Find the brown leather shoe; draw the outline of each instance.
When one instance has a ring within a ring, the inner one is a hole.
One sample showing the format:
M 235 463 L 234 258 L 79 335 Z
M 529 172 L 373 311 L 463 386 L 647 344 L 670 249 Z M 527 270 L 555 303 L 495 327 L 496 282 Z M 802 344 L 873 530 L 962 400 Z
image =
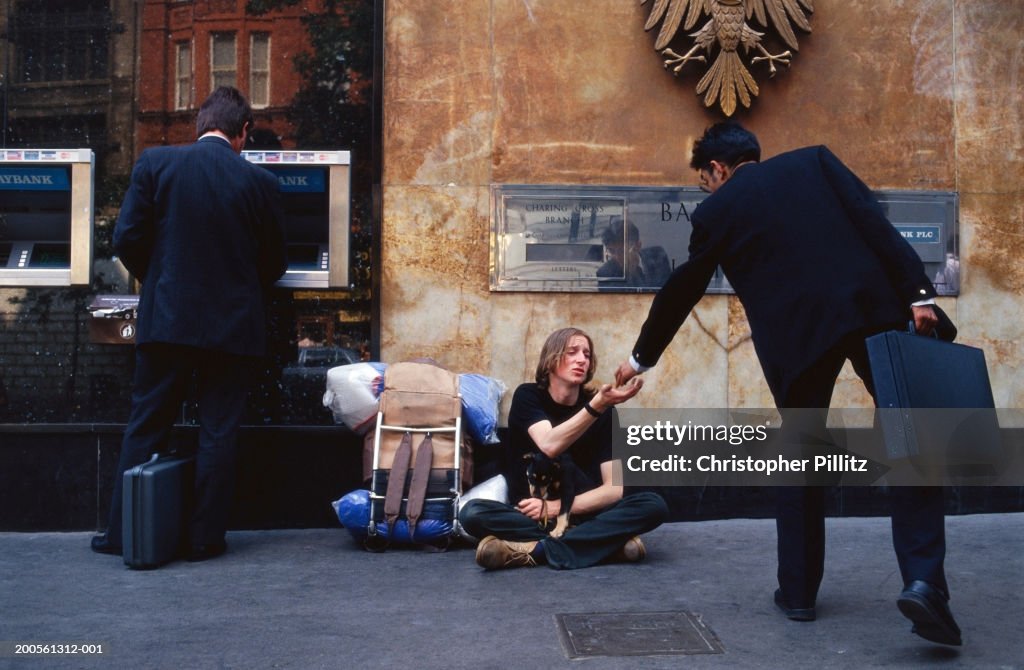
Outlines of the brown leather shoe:
M 634 536 L 625 542 L 623 546 L 610 557 L 613 562 L 638 562 L 644 559 L 646 552 L 645 546 L 639 536 Z
M 519 542 L 502 540 L 494 536 L 488 536 L 479 542 L 476 553 L 476 562 L 485 569 L 492 570 L 528 566 L 536 566 L 537 562 L 530 553 L 538 546 L 536 541 Z

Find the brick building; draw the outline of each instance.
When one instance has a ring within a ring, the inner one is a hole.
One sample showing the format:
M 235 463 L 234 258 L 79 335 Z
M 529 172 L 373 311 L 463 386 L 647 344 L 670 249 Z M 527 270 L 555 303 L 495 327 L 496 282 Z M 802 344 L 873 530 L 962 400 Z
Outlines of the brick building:
M 257 16 L 246 14 L 246 0 L 145 0 L 141 16 L 138 97 L 136 140 L 139 149 L 154 145 L 187 143 L 195 139 L 195 110 L 217 85 L 234 85 L 249 98 L 256 114 L 257 127 L 263 136 L 278 139 L 284 148 L 294 147 L 291 128 L 285 113 L 300 85 L 294 70 L 294 57 L 308 49 L 308 40 L 301 18 L 306 14 L 323 10 L 321 0 L 307 0 L 295 6 Z

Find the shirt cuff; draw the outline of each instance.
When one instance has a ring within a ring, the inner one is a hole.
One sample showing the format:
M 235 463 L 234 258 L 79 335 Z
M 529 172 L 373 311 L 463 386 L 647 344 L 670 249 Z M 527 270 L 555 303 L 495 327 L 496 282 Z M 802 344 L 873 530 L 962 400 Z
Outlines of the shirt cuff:
M 630 365 L 636 372 L 641 373 L 645 372 L 653 366 L 644 366 L 639 363 L 636 358 L 635 355 L 631 355 L 628 361 Z
M 912 307 L 926 306 L 931 305 L 937 304 L 934 298 L 929 299 L 920 301 L 912 303 Z

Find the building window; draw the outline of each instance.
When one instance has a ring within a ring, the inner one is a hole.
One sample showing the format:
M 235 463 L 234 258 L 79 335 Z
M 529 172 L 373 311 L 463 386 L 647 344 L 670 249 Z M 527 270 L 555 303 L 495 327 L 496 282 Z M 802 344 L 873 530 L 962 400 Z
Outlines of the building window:
M 9 38 L 15 45 L 15 77 L 21 83 L 73 81 L 105 79 L 108 75 L 109 40 L 111 21 L 108 0 L 20 0 L 14 4 L 9 26 Z
M 211 72 L 212 88 L 215 89 L 220 86 L 237 87 L 236 40 L 234 33 L 213 33 L 211 39 Z
M 192 73 L 193 69 L 192 58 L 192 48 L 190 42 L 181 42 L 176 45 L 176 75 L 175 110 L 191 109 L 193 102 L 193 88 Z
M 270 78 L 270 35 L 266 33 L 252 33 L 251 38 L 250 63 L 250 102 L 253 108 L 263 108 L 269 106 L 270 102 L 269 90 Z

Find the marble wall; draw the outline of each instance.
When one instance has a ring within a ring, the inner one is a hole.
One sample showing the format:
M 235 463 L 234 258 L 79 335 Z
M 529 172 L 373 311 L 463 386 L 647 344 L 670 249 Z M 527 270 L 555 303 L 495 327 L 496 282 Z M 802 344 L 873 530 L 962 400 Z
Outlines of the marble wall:
M 695 185 L 695 175 L 687 168 L 691 141 L 721 114 L 705 108 L 693 90 L 704 66 L 692 63 L 676 78 L 666 71 L 644 24 L 652 3 L 635 0 L 475 0 L 387 0 L 385 24 L 383 225 L 381 279 L 381 357 L 384 362 L 429 355 L 460 372 L 481 372 L 504 380 L 511 387 L 532 377 L 539 348 L 549 331 L 571 323 L 592 333 L 599 356 L 598 380 L 609 381 L 618 362 L 628 355 L 652 295 L 527 293 L 491 293 L 488 286 L 491 235 L 489 184 Z M 874 189 L 954 190 L 960 192 L 962 295 L 939 301 L 960 325 L 963 342 L 985 348 L 998 407 L 1024 407 L 1022 295 L 1024 291 L 1024 42 L 1024 0 L 817 0 L 811 20 L 812 34 L 797 33 L 801 46 L 790 68 L 769 81 L 762 66 L 752 68 L 761 89 L 750 110 L 740 109 L 734 116 L 759 135 L 765 157 L 807 144 L 827 144 Z M 743 309 L 733 296 L 706 296 L 688 319 L 635 401 L 635 406 L 768 407 L 772 404 L 751 344 Z M 848 367 L 837 389 L 834 407 L 865 407 L 871 402 Z

